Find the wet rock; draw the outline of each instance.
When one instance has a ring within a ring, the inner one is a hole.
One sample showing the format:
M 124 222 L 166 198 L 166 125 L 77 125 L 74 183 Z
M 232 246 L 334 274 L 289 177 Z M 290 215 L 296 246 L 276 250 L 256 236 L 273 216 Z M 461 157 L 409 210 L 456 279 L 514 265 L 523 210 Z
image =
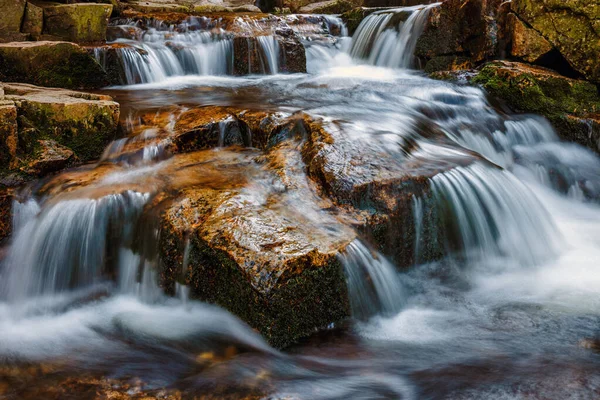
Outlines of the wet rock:
M 367 16 L 376 11 L 381 10 L 381 8 L 374 8 L 358 7 L 351 10 L 342 13 L 341 18 L 345 24 L 348 30 L 349 35 L 353 35 L 356 30 L 360 24 Z
M 84 3 L 70 4 L 44 5 L 44 33 L 54 36 L 63 40 L 79 43 L 85 43 L 104 42 L 106 39 L 106 32 L 109 18 L 112 12 L 112 5 L 106 4 Z
M 270 70 L 268 55 L 264 53 L 257 37 L 248 37 L 236 36 L 233 41 L 234 54 L 233 75 L 241 75 L 271 73 L 276 72 Z M 296 73 L 306 73 L 306 58 L 304 46 L 296 36 L 292 35 L 287 37 L 275 36 L 275 40 L 279 43 L 279 50 L 277 57 L 279 72 Z
M 429 72 L 444 70 L 470 68 L 495 57 L 498 51 L 498 21 L 502 0 L 447 0 L 439 7 L 431 10 L 425 30 L 417 42 L 415 54 L 420 60 L 425 70 Z
M 598 130 L 598 114 L 600 110 L 600 96 L 595 85 L 586 81 L 567 78 L 551 70 L 520 63 L 501 61 L 488 64 L 479 70 L 471 82 L 481 85 L 493 96 L 502 100 L 514 111 L 541 114 L 549 119 L 563 139 L 572 141 L 588 147 L 596 151 L 600 151 L 600 130 Z
M 600 82 L 600 6 L 597 2 L 584 0 L 514 0 L 511 7 L 518 17 L 524 21 L 557 48 L 572 67 L 587 78 L 595 82 Z
M 0 0 L 0 42 L 16 40 L 24 40 L 19 38 L 23 36 L 20 32 L 21 24 L 25 13 L 26 1 L 24 0 Z
M 536 31 L 528 26 L 513 13 L 509 13 L 506 18 L 506 30 L 508 45 L 508 56 L 530 63 L 536 63 L 544 56 L 548 54 L 554 48 L 551 43 L 544 38 Z
M 429 127 L 432 137 L 440 140 L 439 155 L 419 155 L 419 149 L 409 137 L 395 150 L 391 148 L 381 149 L 374 141 L 349 139 L 350 135 L 344 132 L 344 126 L 337 123 L 326 125 L 319 121 L 307 122 L 309 135 L 303 150 L 303 159 L 307 166 L 309 176 L 319 183 L 322 191 L 354 216 L 353 226 L 382 252 L 393 259 L 398 266 L 411 266 L 416 262 L 414 245 L 417 225 L 413 213 L 415 201 L 421 201 L 426 212 L 422 219 L 422 247 L 418 262 L 439 259 L 443 253 L 442 232 L 436 230 L 439 225 L 434 200 L 431 195 L 429 179 L 437 174 L 445 172 L 461 165 L 469 165 L 480 158 L 468 152 L 448 152 L 443 134 Z
M 175 157 L 179 175 L 192 177 L 194 182 L 178 189 L 179 195 L 165 206 L 163 200 L 160 246 L 164 266 L 161 274 L 164 286 L 172 293 L 176 281 L 190 285 L 193 297 L 218 304 L 239 316 L 262 334 L 275 346 L 282 347 L 346 317 L 349 312 L 344 276 L 337 256 L 354 238 L 354 232 L 342 224 L 328 210 L 332 203 L 317 197 L 303 178 L 303 166 L 296 143 L 285 142 L 274 148 L 265 157 L 259 152 L 222 150 L 218 152 L 206 151 Z M 182 265 L 187 246 L 189 264 Z M 178 182 L 191 181 L 175 177 Z
M 13 189 L 0 184 L 0 244 L 3 244 L 6 239 L 11 236 L 12 230 L 12 205 L 14 197 Z
M 24 84 L 3 84 L 6 99 L 12 101 L 17 108 L 18 134 L 18 141 L 17 156 L 26 158 L 39 148 L 39 140 L 54 140 L 62 146 L 66 146 L 73 151 L 78 159 L 82 161 L 88 161 L 98 158 L 102 153 L 106 145 L 116 137 L 119 117 L 119 105 L 111 100 L 108 96 L 95 95 L 59 89 L 41 88 Z
M 38 145 L 32 160 L 27 162 L 27 165 L 24 169 L 26 173 L 34 175 L 42 176 L 52 172 L 58 171 L 65 168 L 73 159 L 74 152 L 66 147 L 59 144 L 53 140 L 39 140 Z
M 358 6 L 362 5 L 360 1 L 336 0 L 328 0 L 309 4 L 302 7 L 299 10 L 300 13 L 328 14 L 341 14 L 348 11 L 352 10 Z
M 44 22 L 43 15 L 43 9 L 37 6 L 30 2 L 28 2 L 27 5 L 21 30 L 22 32 L 30 35 L 34 40 L 38 40 L 38 38 L 42 35 Z
M 42 86 L 59 87 L 73 89 L 91 89 L 103 87 L 108 84 L 107 76 L 100 66 L 84 49 L 73 43 L 65 42 L 52 42 L 43 41 L 39 42 L 16 42 L 0 44 L 0 81 L 24 82 Z

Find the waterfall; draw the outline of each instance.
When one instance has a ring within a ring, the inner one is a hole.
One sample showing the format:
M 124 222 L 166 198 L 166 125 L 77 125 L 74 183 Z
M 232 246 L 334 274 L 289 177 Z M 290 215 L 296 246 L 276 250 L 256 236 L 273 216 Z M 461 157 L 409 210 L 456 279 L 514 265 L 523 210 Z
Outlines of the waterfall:
M 353 37 L 353 42 L 350 53 L 353 58 L 366 60 L 371 65 L 393 68 L 408 68 L 413 66 L 413 55 L 418 40 L 425 27 L 430 9 L 437 7 L 442 3 L 436 3 L 431 5 L 400 8 L 392 10 L 384 10 L 373 13 L 362 21 Z M 408 13 L 405 22 L 402 17 Z
M 279 69 L 279 44 L 276 38 L 272 36 L 260 36 L 256 38 L 259 46 L 259 52 L 261 60 L 261 69 L 264 74 L 277 74 Z
M 390 316 L 396 314 L 401 308 L 405 301 L 404 290 L 397 272 L 393 265 L 380 254 L 370 251 L 359 239 L 349 244 L 345 251 L 339 258 L 344 267 L 347 278 L 348 291 L 353 315 L 358 318 L 367 318 L 379 314 Z
M 22 300 L 32 296 L 50 294 L 90 285 L 104 278 L 105 268 L 108 262 L 107 255 L 115 241 L 121 244 L 128 244 L 132 239 L 135 224 L 148 198 L 147 194 L 129 191 L 96 199 L 82 198 L 63 200 L 46 206 L 36 213 L 37 207 L 28 202 L 27 205 L 18 207 L 33 211 L 25 218 L 22 212 L 17 213 L 19 221 L 9 253 L 3 263 L 0 292 L 5 299 L 11 301 Z
M 523 265 L 537 265 L 547 260 L 557 253 L 559 235 L 548 213 L 543 206 L 524 184 L 508 172 L 477 164 L 465 168 L 459 167 L 438 175 L 431 179 L 432 190 L 440 208 L 442 221 L 447 230 L 447 239 L 456 242 L 449 245 L 461 252 L 469 259 L 476 261 L 496 256 L 509 257 L 517 260 Z

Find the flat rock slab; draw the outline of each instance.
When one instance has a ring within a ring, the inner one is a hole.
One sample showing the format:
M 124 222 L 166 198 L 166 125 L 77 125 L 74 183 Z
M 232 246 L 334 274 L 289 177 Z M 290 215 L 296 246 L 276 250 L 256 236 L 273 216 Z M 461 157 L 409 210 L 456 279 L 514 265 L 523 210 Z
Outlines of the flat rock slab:
M 0 81 L 9 82 L 25 82 L 41 86 L 58 87 L 73 89 L 94 89 L 106 86 L 109 82 L 105 72 L 92 56 L 85 50 L 76 44 L 68 42 L 58 42 L 41 41 L 37 42 L 15 42 L 0 44 Z
M 17 111 L 18 133 L 18 144 L 15 154 L 11 154 L 8 164 L 14 166 L 19 163 L 19 159 L 25 163 L 44 146 L 40 147 L 40 140 L 47 144 L 50 139 L 58 144 L 52 147 L 66 146 L 81 161 L 93 160 L 99 157 L 107 144 L 116 137 L 120 106 L 108 96 L 97 95 L 60 89 L 43 88 L 25 84 L 2 84 L 5 100 L 12 102 Z M 42 172 L 48 172 L 49 168 L 44 168 Z

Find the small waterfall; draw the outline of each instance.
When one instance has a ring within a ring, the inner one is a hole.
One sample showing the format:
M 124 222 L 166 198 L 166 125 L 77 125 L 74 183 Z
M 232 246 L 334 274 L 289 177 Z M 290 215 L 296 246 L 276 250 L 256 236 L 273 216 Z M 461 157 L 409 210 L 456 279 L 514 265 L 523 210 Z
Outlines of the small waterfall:
M 96 283 L 103 278 L 110 261 L 107 255 L 115 241 L 120 244 L 127 244 L 131 241 L 135 224 L 148 198 L 147 194 L 129 191 L 118 194 L 113 194 L 97 199 L 82 198 L 65 200 L 49 205 L 36 212 L 37 208 L 30 204 L 26 206 L 29 211 L 26 218 L 23 212 L 17 212 L 19 221 L 9 253 L 3 264 L 3 269 L 0 277 L 1 293 L 6 300 L 15 301 L 38 295 L 51 294 Z M 131 278 L 124 278 L 123 284 Z
M 378 314 L 390 316 L 399 312 L 405 302 L 405 296 L 403 287 L 397 272 L 393 265 L 381 255 L 371 251 L 359 240 L 354 240 L 340 257 L 346 273 L 350 301 L 353 315 L 358 318 L 365 319 Z
M 446 226 L 448 239 L 455 242 L 450 246 L 461 252 L 469 259 L 476 261 L 496 256 L 506 256 L 517 260 L 524 265 L 536 265 L 555 255 L 559 247 L 558 242 L 559 234 L 543 206 L 528 188 L 511 174 L 507 172 L 476 164 L 466 168 L 460 167 L 436 176 L 430 182 L 439 206 L 442 223 Z
M 393 68 L 408 68 L 413 66 L 414 51 L 418 40 L 424 29 L 430 10 L 442 3 L 436 3 L 431 5 L 401 8 L 393 10 L 385 10 L 373 13 L 362 21 L 354 35 L 350 53 L 353 58 L 366 60 L 371 65 Z M 402 16 L 408 14 L 407 18 L 404 22 Z
M 421 251 L 421 245 L 423 229 L 423 219 L 424 211 L 423 200 L 417 196 L 413 196 L 413 215 L 415 227 L 414 250 L 414 263 L 418 265 Z
M 261 56 L 262 69 L 264 74 L 277 74 L 279 69 L 279 44 L 277 40 L 272 36 L 260 36 L 256 38 L 259 45 Z

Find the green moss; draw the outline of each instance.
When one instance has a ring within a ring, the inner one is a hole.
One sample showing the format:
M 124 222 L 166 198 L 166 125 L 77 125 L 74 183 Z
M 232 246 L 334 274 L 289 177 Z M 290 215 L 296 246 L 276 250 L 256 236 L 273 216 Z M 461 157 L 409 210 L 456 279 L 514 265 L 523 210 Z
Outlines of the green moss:
M 501 65 L 492 63 L 485 66 L 473 80 L 472 82 L 485 88 L 490 94 L 503 100 L 516 111 L 536 113 L 552 118 L 565 114 L 582 115 L 589 112 L 595 112 L 600 109 L 600 97 L 596 86 L 586 81 L 577 81 L 553 75 L 535 75 L 529 72 L 515 74 L 506 72 Z
M 80 47 L 71 43 L 41 43 L 36 45 L 26 44 L 21 47 L 10 45 L 4 46 L 0 44 L 0 78 L 6 81 L 23 82 L 42 86 L 75 89 L 93 89 L 108 86 L 109 80 L 99 64 L 85 51 Z
M 105 147 L 116 135 L 116 125 L 110 109 L 102 107 L 88 109 L 86 115 L 78 115 L 74 112 L 71 116 L 68 111 L 56 111 L 51 104 L 23 102 L 19 109 L 20 141 L 20 148 L 22 152 L 27 153 L 34 151 L 34 147 L 40 139 L 52 139 L 72 150 L 81 161 L 89 161 L 99 158 Z

